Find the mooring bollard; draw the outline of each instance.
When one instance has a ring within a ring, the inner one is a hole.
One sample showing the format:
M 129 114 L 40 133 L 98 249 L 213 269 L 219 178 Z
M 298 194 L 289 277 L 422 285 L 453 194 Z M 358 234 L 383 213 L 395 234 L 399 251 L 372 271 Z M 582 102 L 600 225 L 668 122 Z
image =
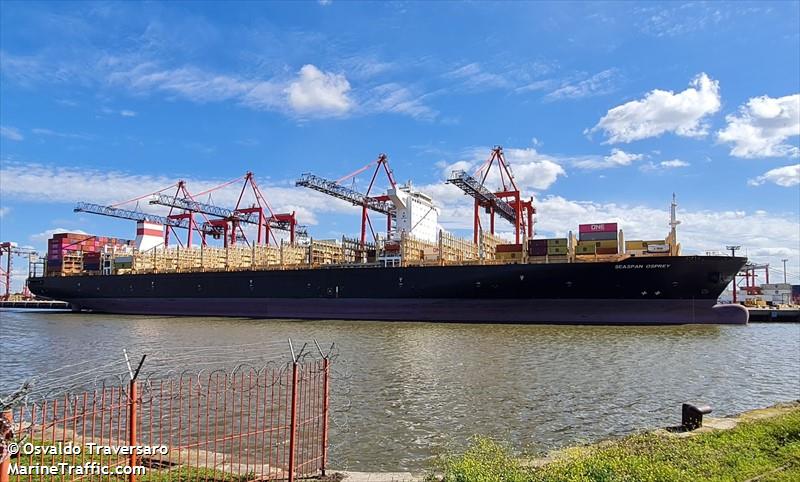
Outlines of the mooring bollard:
M 682 408 L 682 428 L 689 431 L 702 427 L 703 419 L 703 415 L 708 414 L 712 412 L 712 407 L 708 404 L 701 404 L 683 403 Z

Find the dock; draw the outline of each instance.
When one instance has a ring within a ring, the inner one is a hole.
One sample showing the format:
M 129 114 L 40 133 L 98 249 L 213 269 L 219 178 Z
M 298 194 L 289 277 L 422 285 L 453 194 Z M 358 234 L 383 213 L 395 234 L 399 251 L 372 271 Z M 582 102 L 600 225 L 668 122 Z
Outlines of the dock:
M 749 314 L 749 322 L 757 322 L 755 323 L 768 322 L 800 323 L 800 308 L 795 307 L 793 308 L 748 308 Z

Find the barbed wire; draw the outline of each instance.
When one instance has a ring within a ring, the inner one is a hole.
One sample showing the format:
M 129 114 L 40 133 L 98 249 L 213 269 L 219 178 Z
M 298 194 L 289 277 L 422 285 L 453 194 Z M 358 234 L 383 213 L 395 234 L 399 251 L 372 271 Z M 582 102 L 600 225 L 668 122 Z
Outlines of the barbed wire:
M 276 341 L 264 343 L 253 343 L 232 345 L 171 347 L 167 350 L 147 351 L 147 361 L 142 370 L 140 379 L 151 381 L 161 378 L 185 378 L 191 371 L 198 377 L 209 368 L 230 370 L 235 373 L 249 367 L 251 372 L 258 373 L 268 366 L 291 363 L 292 359 L 286 348 L 286 341 Z M 66 394 L 84 391 L 96 391 L 105 387 L 124 385 L 130 374 L 127 360 L 121 357 L 116 360 L 89 367 L 91 360 L 62 366 L 19 381 L 18 389 L 12 390 L 10 396 L 0 396 L 0 407 L 7 409 L 31 399 L 50 399 Z M 304 348 L 297 356 L 296 361 L 303 369 L 307 369 L 308 362 L 317 356 L 314 352 Z M 331 351 L 327 355 L 331 362 L 337 355 Z M 281 351 L 274 350 L 278 347 L 283 347 Z M 327 356 L 320 352 L 319 357 Z M 275 352 L 283 354 L 276 357 Z

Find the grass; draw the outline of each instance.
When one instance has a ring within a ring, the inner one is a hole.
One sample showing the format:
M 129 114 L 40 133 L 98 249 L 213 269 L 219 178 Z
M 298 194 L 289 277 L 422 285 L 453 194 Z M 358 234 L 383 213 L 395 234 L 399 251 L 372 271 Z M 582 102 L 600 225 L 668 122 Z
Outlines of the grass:
M 439 476 L 428 475 L 428 480 L 442 480 L 446 482 L 525 482 L 654 481 L 746 481 L 771 482 L 800 480 L 800 407 L 787 413 L 770 418 L 743 422 L 733 429 L 699 434 L 691 437 L 681 438 L 655 433 L 640 434 L 593 446 L 572 448 L 561 451 L 554 461 L 540 467 L 525 466 L 524 460 L 515 458 L 504 444 L 487 438 L 474 438 L 465 454 L 441 456 L 435 468 Z

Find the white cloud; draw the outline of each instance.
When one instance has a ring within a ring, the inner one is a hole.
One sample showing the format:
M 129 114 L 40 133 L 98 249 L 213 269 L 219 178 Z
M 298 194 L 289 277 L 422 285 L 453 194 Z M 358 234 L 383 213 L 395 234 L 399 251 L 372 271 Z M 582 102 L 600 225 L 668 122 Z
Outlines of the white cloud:
M 409 88 L 397 83 L 388 83 L 362 86 L 359 95 L 353 95 L 353 89 L 347 77 L 341 73 L 326 72 L 311 64 L 304 65 L 294 77 L 278 76 L 267 79 L 253 79 L 217 74 L 192 67 L 173 69 L 159 69 L 155 63 L 143 63 L 127 69 L 118 68 L 108 75 L 109 82 L 143 94 L 160 91 L 198 103 L 232 101 L 254 110 L 276 111 L 307 117 L 340 117 L 353 115 L 389 112 L 400 114 L 423 120 L 432 120 L 439 114 L 423 102 L 425 95 L 418 95 Z M 361 69 L 364 65 L 358 64 L 355 68 Z
M 390 112 L 408 115 L 416 119 L 425 120 L 432 120 L 438 116 L 438 112 L 432 109 L 423 103 L 423 96 L 414 95 L 411 90 L 396 83 L 389 83 L 375 86 L 371 92 L 371 98 L 363 102 L 366 111 L 383 112 Z
M 474 161 L 461 160 L 453 163 L 448 164 L 443 162 L 437 163 L 437 167 L 441 167 L 441 175 L 442 179 L 448 179 L 452 175 L 453 171 L 465 171 L 472 175 L 470 171 L 475 168 Z
M 445 74 L 445 77 L 461 81 L 461 86 L 469 90 L 484 90 L 498 88 L 505 88 L 511 85 L 508 79 L 501 75 L 484 71 L 479 63 L 469 63 L 453 70 Z
M 690 163 L 679 159 L 668 160 L 662 161 L 658 163 L 650 162 L 641 166 L 640 170 L 644 172 L 662 171 L 684 167 L 690 166 Z
M 72 133 L 68 133 L 56 131 L 50 129 L 42 128 L 35 128 L 30 131 L 34 134 L 41 136 L 55 137 L 69 139 L 91 140 L 93 137 L 87 134 Z
M 678 93 L 656 89 L 650 92 L 642 100 L 635 100 L 613 108 L 592 128 L 584 132 L 591 133 L 602 130 L 608 138 L 607 143 L 625 143 L 656 136 L 669 132 L 686 137 L 700 137 L 707 134 L 708 127 L 703 121 L 704 117 L 718 111 L 720 106 L 719 83 L 708 77 L 705 73 L 701 73 L 692 80 L 688 89 Z
M 565 176 L 566 172 L 553 156 L 549 156 L 539 153 L 533 148 L 505 148 L 503 152 L 507 163 L 510 167 L 516 183 L 521 190 L 543 190 L 548 188 L 556 181 L 559 176 Z M 467 171 L 470 175 L 489 158 L 490 152 L 485 149 L 473 149 L 466 155 L 469 159 L 461 160 L 449 165 L 445 165 L 442 172 L 444 178 L 449 177 L 452 170 L 458 169 Z M 486 180 L 486 185 L 491 189 L 502 186 L 502 182 L 496 162 Z
M 783 187 L 791 187 L 800 185 L 800 164 L 796 164 L 773 169 L 768 171 L 762 175 L 752 179 L 748 180 L 748 184 L 752 186 L 758 186 L 768 182 L 770 182 Z
M 0 137 L 14 141 L 21 141 L 25 138 L 18 129 L 14 127 L 8 126 L 0 126 Z
M 687 162 L 677 159 L 672 159 L 674 160 L 669 160 L 660 162 L 659 165 L 665 168 L 670 168 L 687 167 L 691 165 Z
M 55 228 L 53 229 L 49 229 L 39 233 L 31 235 L 29 238 L 30 241 L 38 245 L 46 244 L 49 239 L 55 234 L 64 233 L 83 234 L 85 235 L 90 233 L 77 229 Z
M 671 4 L 641 4 L 642 8 L 637 8 L 633 11 L 637 26 L 645 33 L 659 37 L 669 37 L 686 36 L 694 32 L 708 28 L 718 28 L 719 24 L 728 21 L 731 25 L 730 17 L 741 15 L 741 11 L 733 8 L 719 8 L 719 5 L 712 2 L 707 4 L 701 3 L 680 3 L 676 2 Z
M 112 69 L 108 76 L 108 81 L 112 84 L 119 85 L 140 92 L 147 92 L 153 90 L 159 90 L 178 95 L 189 100 L 200 102 L 219 101 L 233 99 L 241 99 L 247 94 L 260 85 L 260 82 L 245 80 L 229 76 L 214 74 L 192 67 L 184 67 L 173 69 L 160 69 L 155 63 L 145 62 L 134 66 L 126 70 L 120 67 Z
M 7 207 L 0 207 L 0 219 L 2 219 L 10 212 L 11 208 Z
M 0 173 L 3 182 L 0 186 L 0 198 L 41 203 L 67 203 L 86 202 L 104 205 L 110 205 L 169 187 L 166 192 L 175 192 L 172 186 L 178 181 L 161 176 L 142 175 L 116 171 L 97 170 L 75 167 L 59 167 L 35 164 L 23 164 L 4 161 Z M 287 212 L 296 211 L 299 224 L 318 224 L 318 213 L 350 213 L 355 208 L 343 201 L 312 191 L 283 184 L 259 184 L 275 212 Z M 231 207 L 235 206 L 242 185 L 238 183 L 227 188 L 214 192 L 210 200 L 214 204 Z M 220 184 L 220 180 L 185 178 L 190 192 L 201 192 Z M 163 207 L 149 204 L 146 198 L 136 204 L 128 204 L 120 207 L 165 215 Z M 242 204 L 254 202 L 246 196 Z M 200 202 L 210 201 L 205 197 Z
M 317 113 L 342 114 L 351 109 L 352 103 L 347 94 L 352 88 L 343 74 L 325 73 L 313 65 L 307 64 L 301 68 L 297 79 L 290 83 L 286 89 L 290 106 L 298 113 Z
M 138 114 L 134 111 L 130 110 L 121 110 L 120 113 L 121 116 L 126 117 L 134 117 Z
M 250 79 L 208 72 L 191 66 L 172 69 L 161 69 L 153 62 L 139 64 L 127 69 L 116 69 L 108 75 L 108 82 L 139 92 L 161 91 L 173 94 L 194 102 L 202 103 L 234 100 L 244 106 L 259 110 L 274 110 L 291 112 L 307 115 L 326 115 L 347 113 L 353 105 L 347 94 L 351 87 L 344 75 L 324 72 L 310 64 L 303 66 L 295 79 Z
M 544 99 L 549 101 L 568 99 L 577 99 L 607 94 L 615 90 L 619 75 L 618 69 L 611 68 L 600 72 L 582 80 L 564 85 L 546 95 Z
M 572 164 L 576 167 L 582 169 L 602 169 L 626 166 L 630 165 L 634 161 L 643 159 L 643 154 L 635 154 L 627 153 L 622 150 L 617 148 L 613 148 L 609 156 L 605 156 L 601 159 L 592 157 L 584 159 L 577 160 Z
M 739 113 L 726 116 L 727 126 L 718 132 L 718 138 L 720 142 L 733 144 L 730 154 L 737 157 L 748 158 L 771 157 L 800 157 L 800 147 L 785 142 L 790 138 L 800 136 L 800 93 L 779 98 L 764 96 L 749 99 L 747 103 L 739 108 Z

